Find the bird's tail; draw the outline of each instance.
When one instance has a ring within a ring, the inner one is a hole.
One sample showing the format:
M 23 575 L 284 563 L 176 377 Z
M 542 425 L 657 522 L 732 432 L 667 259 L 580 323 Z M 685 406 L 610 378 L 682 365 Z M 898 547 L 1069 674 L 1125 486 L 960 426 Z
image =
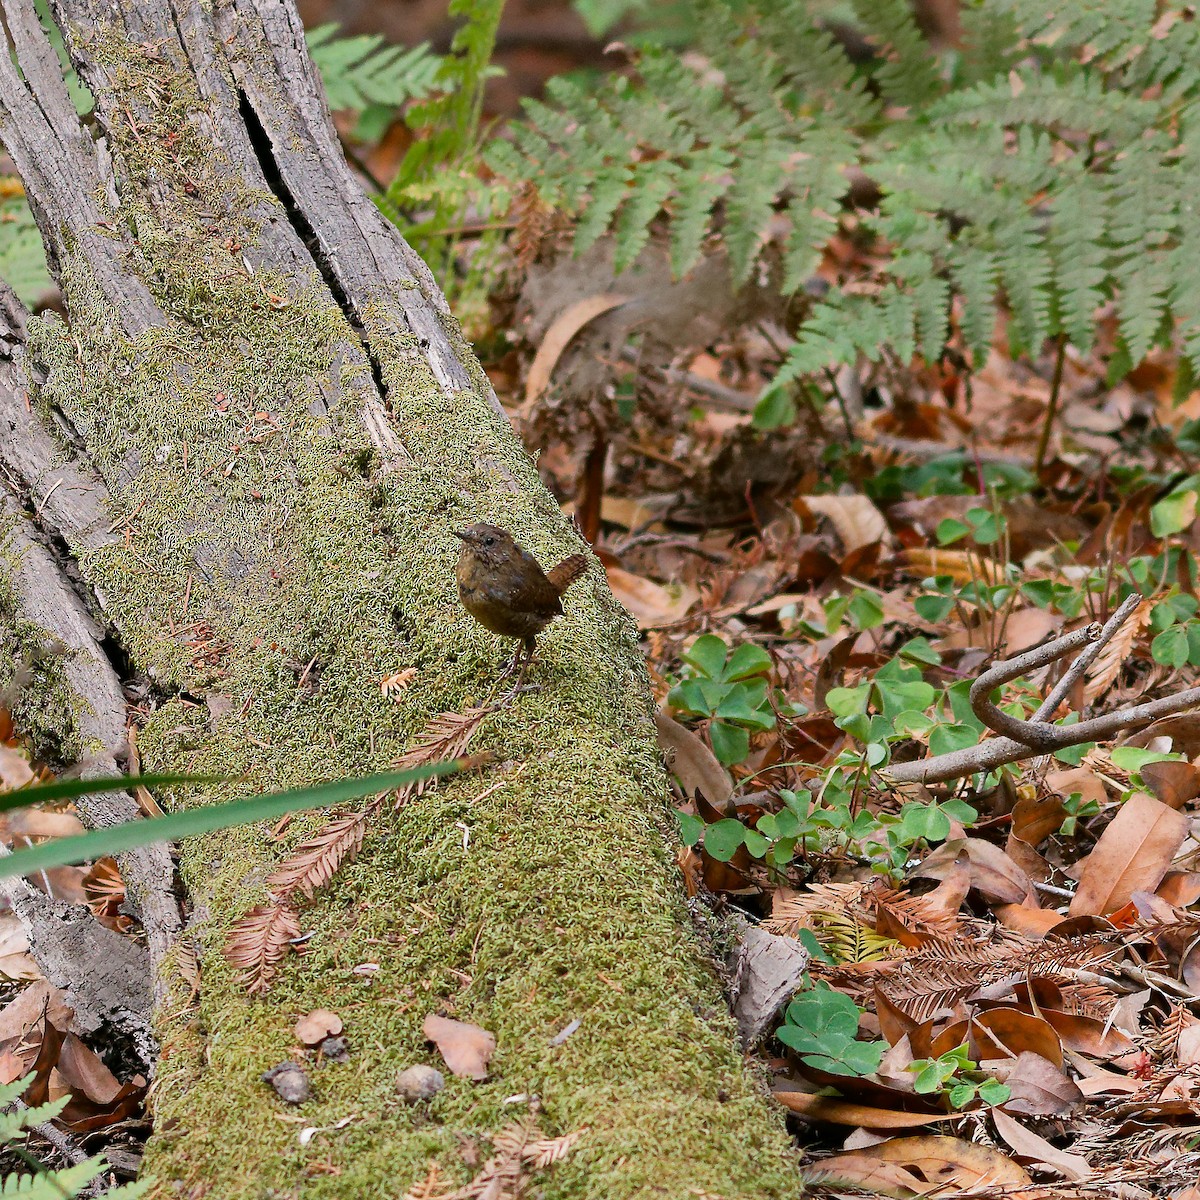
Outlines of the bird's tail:
M 575 554 L 565 559 L 549 571 L 547 576 L 551 584 L 560 595 L 578 578 L 585 573 L 588 565 L 588 558 L 583 554 Z

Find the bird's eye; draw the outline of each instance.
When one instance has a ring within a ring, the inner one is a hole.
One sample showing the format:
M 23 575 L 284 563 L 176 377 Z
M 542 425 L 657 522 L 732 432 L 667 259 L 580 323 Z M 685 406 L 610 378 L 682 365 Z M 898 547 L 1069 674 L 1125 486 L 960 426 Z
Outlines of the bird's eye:
M 484 545 L 489 547 L 495 545 L 495 539 L 493 536 L 489 536 L 484 539 Z

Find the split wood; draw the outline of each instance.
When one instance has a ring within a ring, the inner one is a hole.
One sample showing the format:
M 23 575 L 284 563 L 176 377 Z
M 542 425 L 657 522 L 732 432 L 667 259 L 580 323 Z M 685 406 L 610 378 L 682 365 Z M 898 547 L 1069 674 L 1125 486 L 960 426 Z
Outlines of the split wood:
M 913 783 L 931 784 L 954 780 L 1026 758 L 1052 753 L 1067 747 L 1108 738 L 1122 730 L 1136 728 L 1200 704 L 1200 688 L 1194 688 L 1154 701 L 1137 705 L 1070 725 L 1048 723 L 1077 681 L 1143 600 L 1139 593 L 1129 596 L 1102 627 L 1097 622 L 1015 657 L 996 663 L 977 678 L 970 691 L 971 708 L 982 723 L 1000 736 L 960 750 L 912 762 L 896 763 L 878 773 L 886 785 Z M 1024 674 L 1059 660 L 1082 646 L 1082 650 L 1030 720 L 1021 720 L 1001 711 L 991 700 L 992 691 Z

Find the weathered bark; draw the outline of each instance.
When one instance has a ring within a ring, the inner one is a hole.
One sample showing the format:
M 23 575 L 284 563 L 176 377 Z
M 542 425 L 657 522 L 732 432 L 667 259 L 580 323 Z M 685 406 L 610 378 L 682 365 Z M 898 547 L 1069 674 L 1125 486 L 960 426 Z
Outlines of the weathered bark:
M 70 318 L 30 321 L 26 344 L 36 437 L 51 438 L 55 450 L 3 456 L 17 496 L 50 544 L 66 543 L 105 623 L 155 689 L 156 707 L 138 739 L 147 768 L 244 774 L 263 788 L 385 768 L 410 744 L 431 714 L 480 702 L 506 651 L 462 614 L 453 592 L 451 528 L 478 518 L 501 521 L 546 561 L 580 547 L 519 445 L 426 269 L 363 195 L 344 165 L 290 0 L 50 0 L 76 66 L 96 96 L 95 139 L 76 121 L 30 0 L 3 0 L 22 76 L 0 52 L 0 133 L 31 194 Z M 513 1094 L 538 1095 L 546 1133 L 590 1131 L 542 1183 L 546 1197 L 773 1196 L 797 1192 L 780 1121 L 743 1071 L 731 1021 L 690 926 L 663 837 L 665 811 L 645 674 L 632 629 L 594 566 L 543 643 L 534 692 L 511 703 L 475 739 L 508 760 L 486 776 L 456 780 L 379 821 L 362 854 L 305 913 L 308 953 L 285 968 L 266 1000 L 248 1001 L 219 953 L 229 924 L 266 895 L 264 877 L 280 851 L 257 826 L 206 837 L 180 852 L 204 984 L 195 1010 L 182 987 L 158 1010 L 162 1047 L 149 1166 L 163 1196 L 401 1196 L 435 1159 L 448 1178 L 468 1178 L 461 1140 L 494 1132 L 522 1111 Z M 393 1092 L 396 1069 L 431 1058 L 420 1023 L 433 1010 L 479 1022 L 498 1036 L 491 1081 L 453 1080 L 432 1105 L 410 1110 Z M 352 1064 L 320 1067 L 302 1124 L 329 1128 L 303 1147 L 259 1073 L 290 1055 L 295 1016 L 317 1006 L 340 1012 L 352 1044 Z M 380 694 L 379 679 L 408 666 L 418 672 L 399 703 Z M 317 817 L 292 822 L 281 839 L 290 846 L 321 825 Z

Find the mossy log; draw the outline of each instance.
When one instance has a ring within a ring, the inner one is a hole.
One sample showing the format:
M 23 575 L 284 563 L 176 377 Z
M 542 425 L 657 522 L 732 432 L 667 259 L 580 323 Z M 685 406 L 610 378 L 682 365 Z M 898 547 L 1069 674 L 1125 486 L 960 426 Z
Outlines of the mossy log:
M 9 405 L 4 460 L 10 490 L 104 630 L 93 642 L 148 685 L 139 739 L 144 769 L 218 773 L 248 781 L 171 801 L 189 804 L 389 767 L 433 715 L 483 701 L 508 651 L 461 612 L 453 587 L 454 527 L 480 518 L 505 524 L 546 563 L 582 548 L 518 443 L 426 268 L 362 192 L 346 167 L 290 0 L 49 0 L 72 60 L 96 101 L 87 127 L 78 120 L 31 0 L 4 0 L 19 71 L 0 53 L 0 135 L 24 179 L 68 313 L 30 319 L 19 351 L 31 406 Z M 527 1111 L 512 1096 L 538 1097 L 544 1133 L 588 1132 L 537 1184 L 544 1197 L 776 1197 L 800 1191 L 780 1118 L 744 1068 L 721 992 L 692 927 L 672 865 L 664 783 L 635 633 L 595 562 L 540 645 L 536 685 L 484 723 L 471 748 L 496 750 L 500 763 L 375 817 L 360 857 L 303 911 L 306 953 L 288 961 L 265 998 L 248 998 L 220 951 L 231 923 L 267 897 L 266 876 L 280 856 L 323 824 L 320 815 L 292 821 L 277 839 L 256 825 L 194 841 L 179 852 L 189 920 L 182 939 L 199 953 L 201 988 L 194 998 L 168 952 L 148 1171 L 162 1197 L 400 1197 L 435 1164 L 450 1182 L 472 1177 L 462 1149 Z M 499 1046 L 486 1082 L 453 1079 L 433 1102 L 408 1108 L 393 1087 L 398 1069 L 435 1058 L 420 1029 L 433 1011 L 473 1021 L 494 1032 Z M 315 1007 L 334 1009 L 345 1022 L 352 1058 L 313 1070 L 314 1098 L 292 1114 L 259 1076 L 292 1053 L 294 1020 Z M 21 720 L 59 753 L 90 753 L 86 701 L 61 674 L 21 692 Z M 379 681 L 409 667 L 415 672 L 398 698 L 382 695 Z M 5 628 L 37 618 L 5 590 Z M 302 1125 L 325 1130 L 301 1145 Z

